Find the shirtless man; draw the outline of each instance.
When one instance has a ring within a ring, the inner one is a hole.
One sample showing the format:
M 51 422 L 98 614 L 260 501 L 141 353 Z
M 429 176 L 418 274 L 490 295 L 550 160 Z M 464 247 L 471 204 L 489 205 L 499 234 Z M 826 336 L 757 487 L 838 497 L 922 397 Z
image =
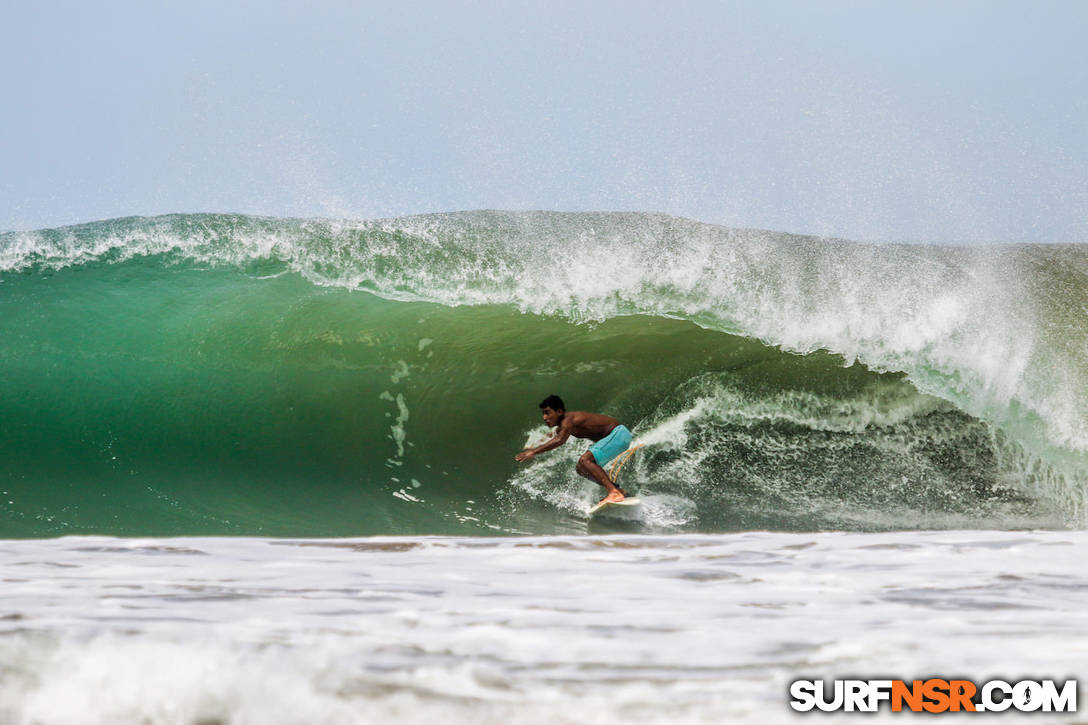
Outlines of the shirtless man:
M 623 501 L 627 493 L 614 485 L 603 467 L 630 446 L 631 432 L 616 419 L 604 415 L 578 411 L 567 412 L 562 399 L 555 395 L 551 395 L 539 404 L 543 419 L 549 427 L 558 429 L 549 440 L 534 448 L 527 448 L 515 456 L 516 461 L 527 461 L 539 454 L 557 448 L 571 436 L 593 440 L 594 444 L 581 456 L 576 467 L 577 473 L 603 486 L 608 492 L 602 501 L 616 502 Z

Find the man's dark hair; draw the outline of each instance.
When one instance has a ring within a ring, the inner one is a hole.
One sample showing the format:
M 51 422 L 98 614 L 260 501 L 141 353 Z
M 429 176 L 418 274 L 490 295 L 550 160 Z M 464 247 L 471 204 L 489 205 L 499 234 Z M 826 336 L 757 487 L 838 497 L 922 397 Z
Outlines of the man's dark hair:
M 553 394 L 544 399 L 539 405 L 540 409 L 549 408 L 556 411 L 565 411 L 565 406 L 562 400 L 559 396 Z

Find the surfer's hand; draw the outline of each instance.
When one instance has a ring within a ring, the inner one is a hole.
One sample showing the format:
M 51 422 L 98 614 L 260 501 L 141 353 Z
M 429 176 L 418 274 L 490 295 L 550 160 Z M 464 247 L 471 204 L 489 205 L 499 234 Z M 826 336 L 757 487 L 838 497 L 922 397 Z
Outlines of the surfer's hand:
M 526 449 L 521 452 L 515 456 L 515 460 L 521 462 L 533 458 L 535 454 L 531 449 Z

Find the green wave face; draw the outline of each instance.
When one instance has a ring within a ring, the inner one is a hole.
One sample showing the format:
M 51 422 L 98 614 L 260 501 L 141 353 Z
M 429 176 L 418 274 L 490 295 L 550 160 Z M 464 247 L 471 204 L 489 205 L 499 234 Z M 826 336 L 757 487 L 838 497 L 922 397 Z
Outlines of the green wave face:
M 360 223 L 198 215 L 119 220 L 0 238 L 0 536 L 228 534 L 327 536 L 396 533 L 787 530 L 1082 525 L 1085 460 L 1084 326 L 1086 258 L 1079 248 L 1023 246 L 980 250 L 864 245 L 715 227 L 660 216 L 475 212 Z M 598 492 L 572 470 L 584 446 L 569 445 L 521 467 L 512 455 L 543 434 L 536 403 L 555 392 L 573 409 L 604 411 L 625 421 L 643 444 L 623 474 L 646 502 L 636 517 L 586 520 L 583 511 Z

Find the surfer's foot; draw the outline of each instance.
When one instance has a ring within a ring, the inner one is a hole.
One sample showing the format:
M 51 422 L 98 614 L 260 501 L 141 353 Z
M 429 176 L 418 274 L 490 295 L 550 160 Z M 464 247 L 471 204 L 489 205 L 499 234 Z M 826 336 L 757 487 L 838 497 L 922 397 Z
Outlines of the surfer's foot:
M 602 499 L 599 503 L 604 503 L 609 502 L 614 503 L 623 501 L 625 498 L 624 494 L 620 490 L 616 490 L 611 492 Z
M 617 486 L 617 490 L 625 497 L 630 496 L 630 495 L 625 489 L 619 488 Z

